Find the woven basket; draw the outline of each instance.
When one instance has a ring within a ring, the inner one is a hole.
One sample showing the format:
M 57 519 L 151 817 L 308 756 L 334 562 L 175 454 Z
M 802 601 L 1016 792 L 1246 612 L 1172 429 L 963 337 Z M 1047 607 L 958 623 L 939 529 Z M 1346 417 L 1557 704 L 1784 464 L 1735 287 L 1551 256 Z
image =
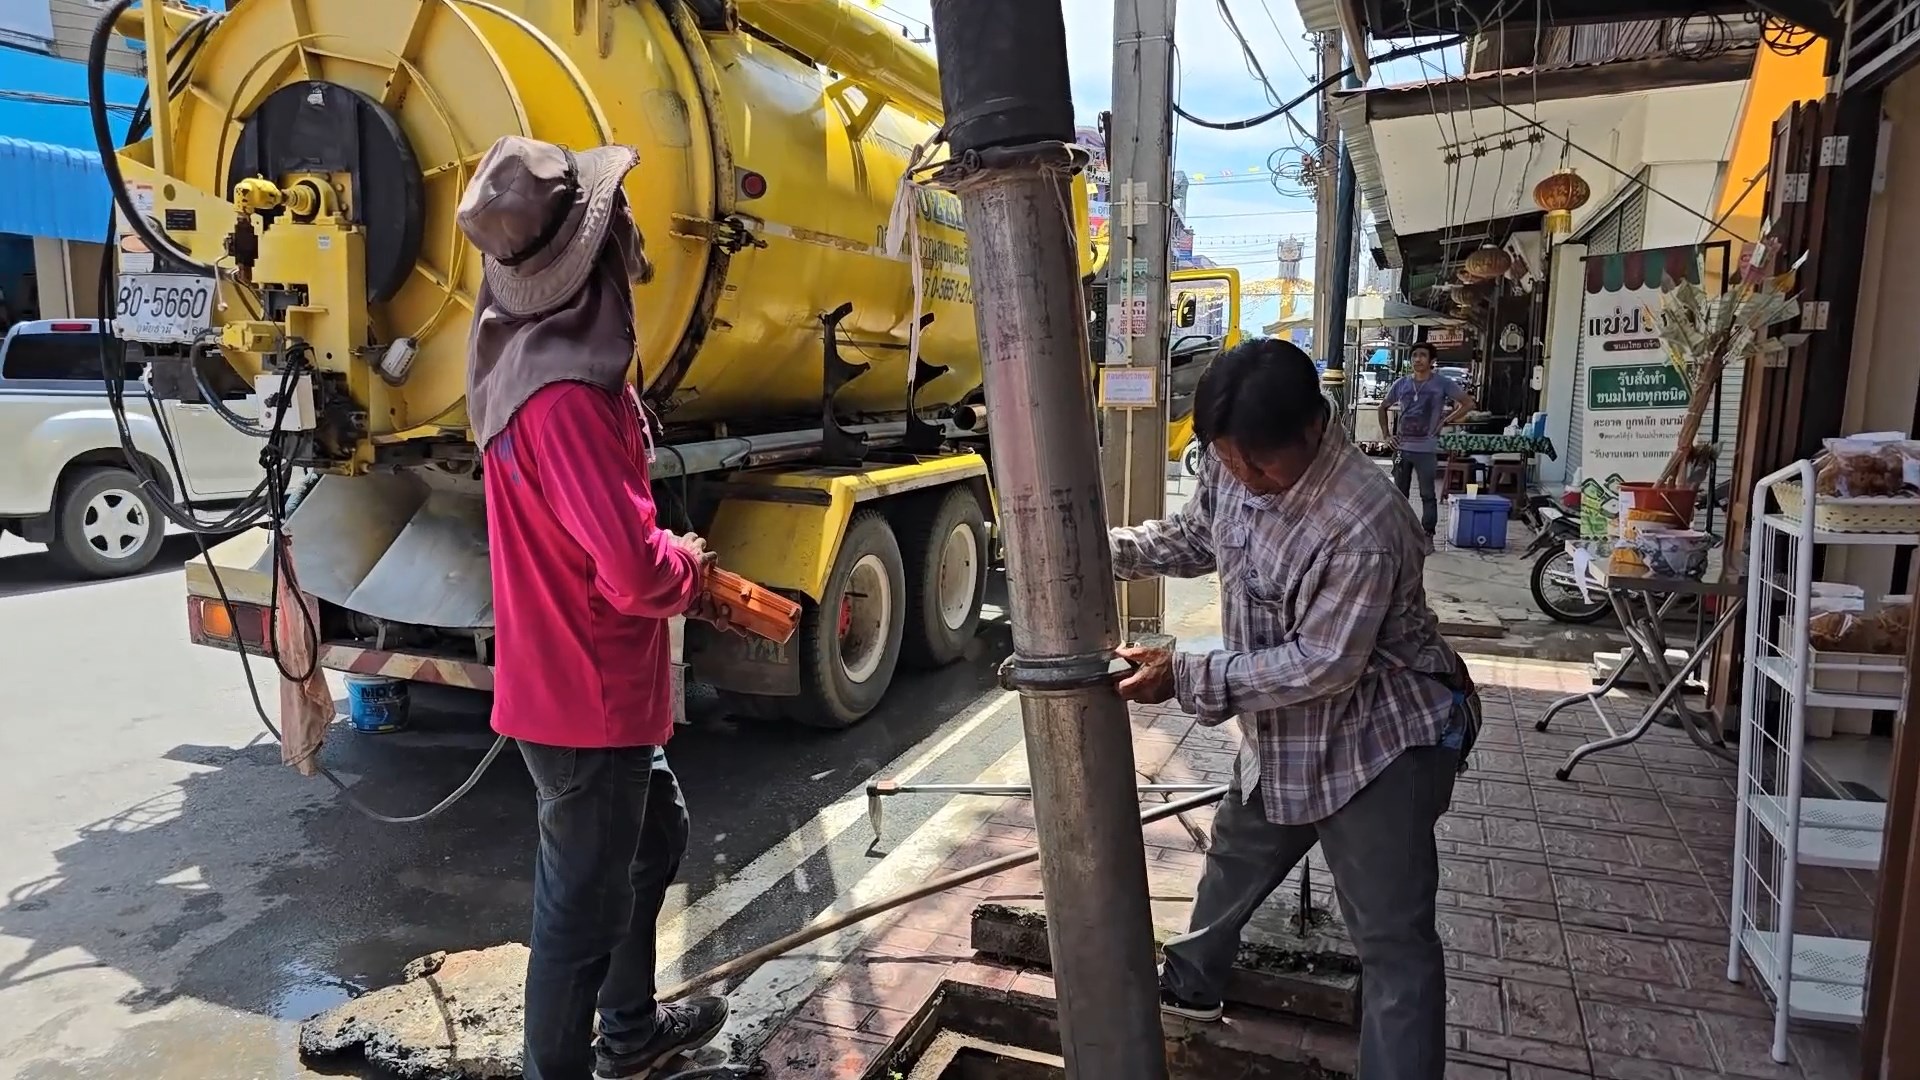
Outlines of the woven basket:
M 1920 497 L 1856 497 L 1822 496 L 1816 500 L 1815 528 L 1823 532 L 1865 534 L 1920 534 Z M 1782 516 L 1796 523 L 1802 520 L 1805 510 L 1805 495 L 1799 482 L 1789 481 L 1776 484 L 1771 490 L 1779 505 Z

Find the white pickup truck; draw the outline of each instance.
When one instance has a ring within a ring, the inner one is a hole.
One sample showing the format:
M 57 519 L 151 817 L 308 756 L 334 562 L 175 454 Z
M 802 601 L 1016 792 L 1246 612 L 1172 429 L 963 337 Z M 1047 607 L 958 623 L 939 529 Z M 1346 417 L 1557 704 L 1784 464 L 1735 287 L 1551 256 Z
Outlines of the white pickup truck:
M 0 503 L 0 529 L 49 546 L 54 558 L 68 571 L 87 578 L 133 574 L 151 563 L 164 539 L 167 522 L 129 465 L 102 374 L 100 323 L 96 320 L 39 320 L 15 324 L 0 341 Z M 261 483 L 260 441 L 235 429 L 208 404 L 168 400 L 160 404 L 181 465 L 177 473 L 142 383 L 145 365 L 129 351 L 124 400 L 133 443 L 151 475 L 164 478 L 173 500 L 212 510 L 244 499 Z M 244 418 L 258 416 L 258 402 L 239 398 L 223 403 Z

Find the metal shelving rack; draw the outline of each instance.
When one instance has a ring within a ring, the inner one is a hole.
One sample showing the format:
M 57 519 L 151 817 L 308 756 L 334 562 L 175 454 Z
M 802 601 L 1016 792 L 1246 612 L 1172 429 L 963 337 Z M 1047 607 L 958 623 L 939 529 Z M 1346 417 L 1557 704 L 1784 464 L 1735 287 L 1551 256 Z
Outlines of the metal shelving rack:
M 1741 982 L 1744 953 L 1774 1001 L 1773 1060 L 1786 1063 L 1789 1019 L 1858 1024 L 1863 1019 L 1869 941 L 1797 933 L 1796 883 L 1800 866 L 1821 866 L 1870 871 L 1879 865 L 1885 805 L 1803 797 L 1805 712 L 1808 707 L 1897 711 L 1904 706 L 1901 697 L 1810 690 L 1812 678 L 1808 632 L 1816 547 L 1829 545 L 1908 546 L 1920 544 L 1919 535 L 1819 531 L 1814 462 L 1805 459 L 1760 480 L 1753 491 L 1753 521 L 1749 536 L 1747 659 L 1750 675 L 1743 680 L 1728 979 Z M 1804 494 L 1800 520 L 1769 509 L 1773 485 L 1797 479 Z M 1770 571 L 1768 555 L 1780 549 L 1791 574 L 1783 577 Z

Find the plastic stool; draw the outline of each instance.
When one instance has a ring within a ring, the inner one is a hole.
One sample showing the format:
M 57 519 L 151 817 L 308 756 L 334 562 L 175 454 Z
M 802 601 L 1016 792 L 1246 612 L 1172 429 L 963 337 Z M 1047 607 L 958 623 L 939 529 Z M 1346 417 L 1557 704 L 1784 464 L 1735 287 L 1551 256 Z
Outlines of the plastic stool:
M 1491 467 L 1487 487 L 1488 493 L 1512 497 L 1516 505 L 1523 504 L 1527 485 L 1527 462 L 1500 460 L 1496 458 Z

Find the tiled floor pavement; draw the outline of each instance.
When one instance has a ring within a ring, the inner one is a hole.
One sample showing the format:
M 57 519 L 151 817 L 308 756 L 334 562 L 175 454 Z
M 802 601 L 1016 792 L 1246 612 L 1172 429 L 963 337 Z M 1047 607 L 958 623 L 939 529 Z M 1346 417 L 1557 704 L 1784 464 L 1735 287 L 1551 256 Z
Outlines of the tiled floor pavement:
M 1697 1080 L 1720 1076 L 1775 1080 L 1848 1080 L 1857 1075 L 1850 1029 L 1795 1029 L 1792 1065 L 1776 1065 L 1769 1056 L 1770 1015 L 1755 988 L 1725 980 L 1734 768 L 1693 747 L 1679 734 L 1657 726 L 1641 743 L 1590 758 L 1564 783 L 1552 776 L 1568 750 L 1601 731 L 1590 710 L 1562 712 L 1553 731 L 1536 733 L 1533 722 L 1551 700 L 1588 684 L 1576 666 L 1477 659 L 1487 721 L 1472 768 L 1456 785 L 1453 809 L 1441 822 L 1442 881 L 1440 927 L 1448 949 L 1451 1072 L 1456 1080 L 1556 1080 L 1589 1076 L 1634 1080 Z M 1029 866 L 910 906 L 877 927 L 857 955 L 774 1036 L 762 1054 L 779 1076 L 857 1078 L 947 976 L 1052 995 L 1047 975 L 972 964 L 968 937 L 971 908 L 984 897 L 1031 898 L 1041 891 L 1036 867 Z M 1232 736 L 1165 709 L 1141 709 L 1134 717 L 1138 767 L 1161 780 L 1227 780 L 1232 764 Z M 1804 931 L 1862 937 L 1868 934 L 1873 881 L 1844 871 L 1808 870 L 1803 883 Z M 1184 924 L 1185 903 L 1202 858 L 1185 825 L 1168 819 L 1145 829 L 1157 918 Z M 1030 806 L 1012 799 L 947 863 L 955 870 L 1034 843 Z M 1623 718 L 1633 707 L 1624 700 L 1610 710 Z M 1209 814 L 1190 815 L 1203 831 Z

